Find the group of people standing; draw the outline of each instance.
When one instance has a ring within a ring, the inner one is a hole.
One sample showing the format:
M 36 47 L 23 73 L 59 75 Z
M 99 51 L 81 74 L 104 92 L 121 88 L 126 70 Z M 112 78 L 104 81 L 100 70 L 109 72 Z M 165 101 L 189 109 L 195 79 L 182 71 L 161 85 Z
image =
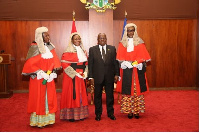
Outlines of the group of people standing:
M 64 120 L 68 120 L 71 122 L 78 120 L 83 120 L 89 116 L 88 107 L 88 103 L 85 79 L 88 79 L 90 84 L 94 86 L 94 98 L 96 121 L 100 121 L 102 113 L 102 93 L 103 87 L 105 88 L 106 98 L 107 116 L 112 120 L 116 120 L 114 113 L 114 96 L 113 92 L 114 88 L 114 83 L 117 83 L 116 91 L 122 94 L 121 105 L 120 112 L 128 114 L 128 118 L 130 119 L 134 117 L 138 119 L 140 111 L 142 114 L 145 110 L 144 93 L 148 92 L 149 90 L 146 77 L 146 62 L 151 60 L 148 52 L 142 39 L 137 35 L 137 26 L 132 23 L 126 25 L 124 34 L 119 44 L 117 52 L 115 47 L 107 44 L 107 38 L 105 33 L 99 33 L 97 40 L 98 44 L 89 49 L 89 58 L 82 43 L 80 35 L 76 32 L 72 33 L 70 37 L 70 42 L 62 56 L 61 62 L 55 52 L 55 46 L 50 41 L 50 37 L 48 33 L 48 29 L 45 27 L 40 27 L 35 30 L 35 40 L 31 45 L 29 49 L 22 73 L 24 75 L 30 75 L 28 109 L 28 113 L 31 113 L 30 120 L 30 125 L 33 126 L 42 127 L 55 123 L 55 113 L 57 110 L 57 99 L 54 79 L 58 77 L 56 73 L 59 69 L 63 69 L 63 73 L 62 90 L 60 108 L 60 119 Z

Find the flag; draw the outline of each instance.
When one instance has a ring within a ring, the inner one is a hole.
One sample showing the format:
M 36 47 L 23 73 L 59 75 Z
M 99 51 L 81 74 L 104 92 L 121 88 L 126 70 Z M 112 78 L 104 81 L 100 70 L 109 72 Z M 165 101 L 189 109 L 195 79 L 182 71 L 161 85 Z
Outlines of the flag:
M 127 23 L 127 18 L 125 16 L 124 23 L 122 33 L 121 40 L 122 38 L 124 33 L 124 29 Z
M 75 22 L 75 18 L 72 23 L 72 26 L 71 33 L 77 32 Z
M 75 11 L 73 11 L 73 19 L 72 26 L 71 33 L 77 32 L 75 22 Z

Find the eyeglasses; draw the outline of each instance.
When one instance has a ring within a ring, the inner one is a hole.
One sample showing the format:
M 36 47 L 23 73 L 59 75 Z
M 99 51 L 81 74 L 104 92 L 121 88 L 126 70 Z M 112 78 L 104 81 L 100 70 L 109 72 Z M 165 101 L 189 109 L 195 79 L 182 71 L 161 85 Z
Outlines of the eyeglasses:
M 135 29 L 131 30 L 127 30 L 127 32 L 135 32 Z

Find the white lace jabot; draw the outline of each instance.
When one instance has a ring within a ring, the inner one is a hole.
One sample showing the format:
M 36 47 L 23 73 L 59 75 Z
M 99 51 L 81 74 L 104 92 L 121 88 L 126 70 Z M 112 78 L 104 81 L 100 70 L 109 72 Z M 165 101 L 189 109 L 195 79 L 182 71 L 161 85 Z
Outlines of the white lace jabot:
M 80 46 L 78 46 L 72 45 L 76 48 L 77 52 L 77 57 L 78 55 L 79 62 L 83 62 L 87 61 L 87 58 L 84 52 Z
M 135 50 L 134 49 L 133 38 L 128 38 L 128 41 L 127 52 L 131 52 Z
M 40 56 L 44 59 L 48 59 L 53 58 L 53 55 L 50 51 L 47 46 L 44 46 L 46 51 L 45 53 Z

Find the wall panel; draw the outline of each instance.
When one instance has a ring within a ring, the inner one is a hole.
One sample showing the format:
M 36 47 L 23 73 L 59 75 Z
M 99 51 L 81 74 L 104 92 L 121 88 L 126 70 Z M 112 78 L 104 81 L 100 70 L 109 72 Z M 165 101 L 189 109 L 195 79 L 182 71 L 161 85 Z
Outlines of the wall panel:
M 147 49 L 151 55 L 152 61 L 148 64 L 147 73 L 148 82 L 150 87 L 158 88 L 161 87 L 198 87 L 199 70 L 198 66 L 199 56 L 198 58 L 199 53 L 198 48 L 199 48 L 198 39 L 198 19 L 189 19 L 187 20 L 128 20 L 128 22 L 134 22 L 138 27 L 138 35 L 145 41 Z M 0 51 L 5 49 L 5 53 L 10 53 L 15 60 L 8 67 L 8 88 L 15 91 L 20 90 L 28 90 L 29 77 L 20 76 L 30 44 L 34 39 L 35 29 L 40 26 L 44 26 L 48 27 L 51 38 L 51 42 L 56 46 L 56 52 L 60 58 L 68 44 L 72 25 L 72 21 L 0 21 Z M 77 30 L 81 35 L 83 43 L 87 51 L 93 44 L 89 44 L 89 21 L 76 21 Z M 117 48 L 121 37 L 123 24 L 123 20 L 113 20 L 113 45 Z M 62 73 L 60 73 L 56 81 L 56 85 L 57 89 L 61 89 L 62 83 Z
M 149 87 L 189 87 L 193 86 L 194 87 L 198 86 L 198 77 L 199 79 L 198 70 L 198 61 L 197 63 L 198 57 L 198 40 L 197 36 L 198 32 L 198 24 L 196 19 L 190 19 L 188 20 L 129 20 L 127 23 L 132 22 L 136 24 L 138 28 L 138 35 L 143 39 L 146 44 L 147 49 L 151 56 L 152 60 L 150 64 L 147 69 L 147 76 L 149 80 Z M 114 33 L 114 38 L 120 38 L 114 40 L 114 45 L 117 47 L 121 37 L 121 33 L 123 25 L 123 21 L 114 21 L 114 28 L 120 33 Z M 122 27 L 119 30 L 118 27 Z
M 12 64 L 8 66 L 9 79 L 8 80 L 8 88 L 12 90 L 28 90 L 28 84 L 29 78 L 21 75 L 22 70 L 28 50 L 31 43 L 34 40 L 35 36 L 35 29 L 40 26 L 44 26 L 48 27 L 50 36 L 51 38 L 51 42 L 55 45 L 57 54 L 61 58 L 62 53 L 64 52 L 68 44 L 71 32 L 72 22 L 70 21 L 0 21 L 0 51 L 5 49 L 5 53 L 10 53 L 15 60 L 11 62 L 13 63 Z M 82 38 L 83 44 L 86 45 L 86 49 L 89 49 L 86 44 L 89 44 L 88 35 L 88 21 L 77 21 L 76 24 L 77 30 L 80 34 Z M 62 73 L 60 73 L 56 82 L 56 84 L 57 88 L 61 88 L 62 82 Z

